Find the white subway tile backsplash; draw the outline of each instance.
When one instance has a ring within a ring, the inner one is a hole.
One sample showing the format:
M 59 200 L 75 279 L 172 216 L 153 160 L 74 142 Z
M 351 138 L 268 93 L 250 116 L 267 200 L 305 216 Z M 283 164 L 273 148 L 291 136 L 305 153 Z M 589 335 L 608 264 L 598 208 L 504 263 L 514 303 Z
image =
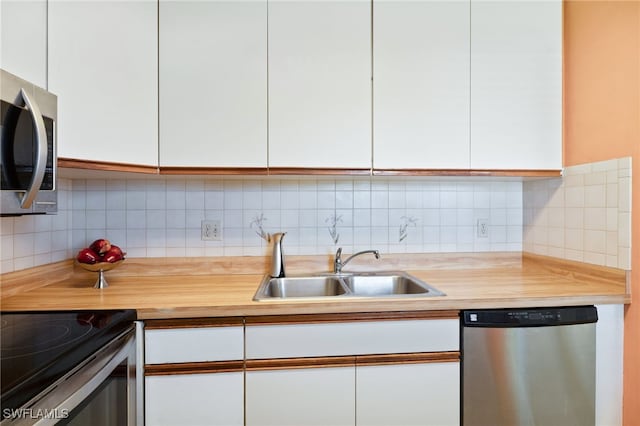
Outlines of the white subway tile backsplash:
M 606 253 L 606 231 L 598 230 L 584 230 L 584 248 L 586 252 L 599 253 Z
M 491 206 L 491 193 L 487 191 L 478 191 L 473 193 L 473 207 L 476 208 L 489 209 Z
M 490 212 L 490 224 L 495 226 L 507 223 L 507 209 L 501 208 L 492 208 Z
M 578 208 L 567 207 L 565 210 L 565 221 L 567 229 L 584 229 L 584 218 L 585 214 L 584 209 Z
M 272 190 L 268 191 L 264 191 L 260 194 L 257 195 L 262 197 L 262 208 L 267 209 L 277 209 L 281 208 L 281 199 L 280 190 L 276 191 L 272 189 Z M 300 194 L 300 202 L 301 208 L 304 203 L 302 199 L 303 198 L 302 191 Z M 220 204 L 221 208 L 223 207 L 222 202 Z M 220 194 L 221 198 L 224 194 Z
M 233 190 L 234 186 L 229 185 L 227 190 L 227 185 L 225 185 L 224 200 L 224 209 L 230 209 L 241 210 L 243 207 L 243 193 L 239 190 Z
M 38 233 L 43 232 L 51 231 L 53 227 L 53 215 L 35 215 L 34 218 L 34 232 Z
M 606 263 L 606 255 L 605 255 L 601 253 L 594 253 L 588 251 L 584 253 L 584 262 L 589 263 L 600 265 L 605 265 Z
M 3 236 L 10 236 L 14 234 L 14 223 L 15 219 L 12 217 L 5 217 L 7 218 L 2 218 L 2 220 L 0 220 L 0 235 Z
M 606 232 L 606 254 L 612 256 L 616 256 L 618 252 L 618 232 L 616 231 L 610 231 Z
M 106 193 L 104 190 L 100 191 L 96 190 L 88 190 L 86 194 L 86 209 L 97 210 L 106 210 Z
M 585 207 L 589 208 L 592 207 L 606 207 L 606 199 L 607 201 L 606 192 L 606 185 L 594 185 L 590 186 L 585 186 Z
M 61 213 L 56 216 L 2 218 L 2 273 L 42 261 L 69 258 L 96 238 L 107 237 L 124 249 L 130 257 L 241 255 L 261 255 L 269 253 L 269 244 L 261 237 L 264 233 L 287 231 L 287 254 L 332 254 L 339 245 L 347 252 L 375 247 L 381 251 L 410 252 L 521 250 L 523 243 L 523 182 L 506 182 L 480 179 L 448 180 L 429 178 L 344 178 L 330 179 L 284 178 L 240 179 L 159 177 L 154 179 L 62 180 L 59 186 Z M 201 222 L 204 218 L 221 220 L 223 241 L 201 241 Z M 476 236 L 477 218 L 488 218 L 491 226 L 489 239 L 481 239 Z
M 335 192 L 327 191 L 318 191 L 317 196 L 318 203 L 317 208 L 325 210 L 328 209 L 336 209 L 336 199 Z M 298 204 L 292 204 L 291 206 L 287 206 L 287 204 L 283 202 L 283 206 L 293 208 L 298 208 Z
M 13 270 L 18 270 L 27 269 L 36 266 L 35 260 L 34 256 L 29 256 L 25 257 L 18 257 L 14 259 L 13 264 Z M 7 272 L 11 272 L 8 269 Z
M 439 220 L 440 226 L 453 227 L 457 226 L 457 210 L 454 208 L 444 208 L 439 210 L 439 216 L 440 216 Z
M 621 212 L 631 212 L 631 177 L 621 177 L 619 180 L 618 207 Z
M 440 192 L 439 201 L 440 199 L 439 207 L 443 209 L 455 209 L 457 206 L 457 194 L 454 189 L 452 190 L 447 190 Z
M 631 250 L 627 247 L 619 247 L 618 252 L 618 268 L 629 270 L 631 269 Z
M 631 217 L 630 213 L 623 212 L 619 212 L 618 219 L 618 232 L 619 238 L 618 242 L 620 247 L 631 247 Z
M 604 208 L 591 208 L 587 207 L 585 210 L 584 221 L 584 225 L 585 229 L 590 230 L 607 230 L 606 209 Z
M 224 207 L 224 193 L 221 191 L 214 190 L 205 192 L 204 203 L 204 208 L 207 210 L 222 210 Z M 261 201 L 260 198 L 261 193 L 257 193 L 257 195 L 256 199 L 248 202 L 246 196 L 242 203 L 247 203 L 246 208 L 254 208 L 251 206 L 256 205 L 260 208 Z M 177 203 L 168 203 L 167 207 L 172 209 L 175 208 L 180 208 L 185 205 L 180 199 L 178 195 L 174 195 L 172 198 L 176 199 Z M 256 193 L 248 193 L 251 194 L 256 194 Z
M 565 203 L 566 207 L 573 208 L 585 208 L 585 186 L 574 186 L 572 187 L 565 187 Z
M 39 232 L 38 234 L 34 234 L 34 254 L 39 255 L 47 254 L 51 253 L 51 232 Z
M 417 190 L 410 191 L 408 190 L 405 194 L 405 204 L 407 209 L 422 209 L 422 192 Z
M 627 269 L 630 263 L 631 202 L 631 162 L 629 158 L 611 160 L 565 168 L 563 180 L 549 180 L 549 186 L 544 189 L 542 181 L 529 181 L 524 183 L 523 188 L 524 199 L 523 204 L 524 213 L 523 246 L 525 250 L 540 254 L 547 254 L 574 260 Z M 548 237 L 546 242 L 540 237 L 545 229 Z M 560 237 L 564 230 L 564 240 Z M 557 194 L 564 194 L 563 198 Z
M 374 190 L 371 194 L 371 209 L 385 209 L 389 208 L 389 192 L 386 190 Z
M 126 222 L 126 210 L 109 210 L 106 216 L 106 229 L 120 229 L 125 228 Z
M 383 209 L 377 208 L 371 210 L 371 225 L 374 227 L 389 227 L 389 209 Z
M 584 182 L 585 186 L 596 185 L 602 185 L 606 183 L 607 173 L 607 166 L 603 165 L 604 169 L 598 169 L 594 168 L 591 173 L 584 175 Z
M 21 216 L 14 219 L 14 234 L 29 234 L 35 232 L 35 216 Z
M 0 260 L 4 261 L 8 261 L 14 259 L 14 241 L 12 235 L 2 235 L 0 238 Z
M 506 208 L 507 206 L 507 196 L 506 192 L 492 192 L 491 195 L 491 207 L 492 209 L 499 208 Z
M 339 191 L 335 193 L 335 205 L 336 209 L 353 209 L 353 191 Z
M 126 206 L 127 210 L 142 210 L 146 209 L 146 191 L 133 190 L 131 191 L 127 190 L 126 197 Z M 74 202 L 74 210 L 78 210 L 77 209 Z M 76 193 L 74 190 L 74 195 Z
M 126 192 L 122 191 L 114 190 L 108 190 L 106 193 L 106 210 L 123 210 L 127 208 L 126 199 Z
M 33 256 L 35 252 L 34 250 L 35 248 L 35 233 L 23 233 L 19 238 L 14 241 L 14 256 L 18 258 L 30 256 Z

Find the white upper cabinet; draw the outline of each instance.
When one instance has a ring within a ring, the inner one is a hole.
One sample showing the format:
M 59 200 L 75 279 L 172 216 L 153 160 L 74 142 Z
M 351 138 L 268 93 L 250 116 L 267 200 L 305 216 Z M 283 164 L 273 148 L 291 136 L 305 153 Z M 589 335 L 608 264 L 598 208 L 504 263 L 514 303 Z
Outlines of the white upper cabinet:
M 469 2 L 454 1 L 375 0 L 373 15 L 373 126 L 374 132 L 373 165 L 374 169 L 469 169 L 469 104 L 470 60 L 469 56 L 470 36 L 469 32 L 470 12 Z
M 58 95 L 58 156 L 76 159 L 158 166 L 158 142 L 157 39 L 157 2 L 141 0 L 115 1 L 92 1 L 50 0 L 48 32 L 49 46 L 49 90 Z
M 536 1 L 507 0 L 503 1 L 471 0 L 471 169 L 560 169 L 562 165 L 562 0 Z
M 223 167 L 267 167 L 267 0 L 235 0 L 217 1 L 211 0 L 175 1 L 161 0 L 159 4 L 160 166 Z
M 3 69 L 43 88 L 47 89 L 47 0 L 1 0 L 0 5 L 0 68 Z
M 277 0 L 269 2 L 268 22 L 269 110 L 269 167 L 348 168 L 371 169 L 371 2 L 363 0 L 344 0 L 286 1 Z

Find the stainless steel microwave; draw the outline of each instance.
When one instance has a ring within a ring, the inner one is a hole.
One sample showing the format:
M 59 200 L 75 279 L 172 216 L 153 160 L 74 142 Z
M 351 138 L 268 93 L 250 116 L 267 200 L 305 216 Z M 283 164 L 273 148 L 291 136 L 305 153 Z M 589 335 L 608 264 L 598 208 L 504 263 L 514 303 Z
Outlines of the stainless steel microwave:
M 4 70 L 0 70 L 1 125 L 0 130 L 0 180 L 1 184 L 0 215 L 5 216 L 52 213 L 57 213 L 56 175 L 57 171 L 56 142 L 57 96 Z

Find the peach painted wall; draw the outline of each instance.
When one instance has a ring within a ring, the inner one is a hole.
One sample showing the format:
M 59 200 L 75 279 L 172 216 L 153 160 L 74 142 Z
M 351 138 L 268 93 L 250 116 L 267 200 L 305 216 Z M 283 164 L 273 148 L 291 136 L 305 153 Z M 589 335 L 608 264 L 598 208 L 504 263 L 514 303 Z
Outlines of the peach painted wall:
M 625 426 L 640 426 L 640 287 L 640 0 L 613 1 L 569 0 L 564 3 L 564 162 L 567 166 L 627 156 L 633 156 L 632 173 L 632 304 L 628 306 L 625 313 L 624 396 L 623 421 Z

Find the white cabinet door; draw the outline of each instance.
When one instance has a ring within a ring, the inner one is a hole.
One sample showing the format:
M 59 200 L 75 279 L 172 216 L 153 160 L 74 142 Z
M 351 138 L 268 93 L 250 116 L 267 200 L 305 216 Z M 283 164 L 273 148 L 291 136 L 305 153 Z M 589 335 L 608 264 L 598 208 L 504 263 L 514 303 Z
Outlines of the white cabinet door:
M 403 169 L 419 168 L 434 169 L 469 169 L 469 109 L 470 37 L 469 30 L 470 14 L 468 1 L 443 1 L 375 0 L 373 15 L 373 97 L 374 101 L 373 116 L 373 167 L 377 169 Z
M 268 48 L 269 84 L 269 167 L 348 168 L 371 168 L 371 3 L 364 0 L 304 0 L 296 1 L 277 0 L 269 2 Z
M 355 425 L 355 400 L 354 396 L 355 382 L 355 367 L 305 368 L 286 370 L 246 371 L 246 426 L 308 426 L 313 425 L 322 426 Z
M 161 0 L 159 4 L 160 166 L 239 167 L 267 167 L 267 0 L 207 0 L 177 1 Z
M 87 160 L 157 166 L 158 152 L 157 121 L 157 3 L 141 0 L 118 1 L 114 0 L 103 1 L 49 0 L 49 90 L 58 95 L 58 156 Z
M 43 88 L 47 89 L 47 0 L 1 0 L 0 5 L 0 68 Z
M 242 426 L 244 423 L 243 372 L 232 372 L 230 373 L 197 374 L 151 376 L 145 378 L 145 425 L 150 426 Z
M 562 165 L 562 0 L 538 1 L 507 0 L 502 1 L 471 0 L 471 169 L 560 169 Z
M 430 425 L 435 426 L 460 425 L 460 364 L 456 362 L 369 366 L 357 366 L 356 411 L 357 425 L 362 426 Z

